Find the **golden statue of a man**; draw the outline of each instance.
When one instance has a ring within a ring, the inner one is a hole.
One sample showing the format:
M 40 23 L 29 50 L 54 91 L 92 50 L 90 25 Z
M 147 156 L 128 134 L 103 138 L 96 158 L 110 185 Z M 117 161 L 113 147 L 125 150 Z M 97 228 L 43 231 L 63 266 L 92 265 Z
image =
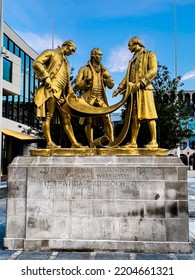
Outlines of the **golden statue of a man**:
M 129 84 L 133 85 L 133 104 L 131 104 L 132 108 L 131 133 L 131 141 L 123 147 L 130 148 L 137 148 L 137 138 L 140 127 L 141 122 L 147 121 L 149 127 L 151 138 L 150 142 L 144 147 L 149 148 L 158 148 L 156 136 L 156 122 L 157 116 L 153 94 L 153 87 L 151 82 L 156 75 L 157 71 L 157 59 L 155 53 L 150 51 L 147 51 L 144 46 L 140 39 L 136 35 L 129 40 L 128 45 L 129 50 L 134 54 L 132 58 L 129 62 L 128 68 L 125 76 L 121 82 L 118 87 L 113 93 L 113 97 L 120 93 L 123 94 L 125 89 L 128 90 Z
M 93 106 L 98 107 L 107 107 L 108 105 L 106 94 L 106 89 L 105 91 L 106 86 L 111 89 L 114 85 L 114 82 L 109 73 L 107 69 L 103 66 L 101 62 L 102 56 L 102 52 L 99 48 L 95 48 L 91 50 L 90 61 L 84 66 L 80 68 L 77 76 L 76 83 L 77 88 L 84 91 L 83 97 L 87 103 Z M 93 137 L 93 127 L 92 118 L 81 119 L 80 123 L 85 125 L 85 131 L 90 147 L 93 148 L 95 147 Z M 109 144 L 110 143 L 114 142 L 113 129 L 111 122 L 110 116 L 111 115 L 107 114 L 102 116 L 101 117 L 104 125 L 104 129 L 105 133 L 109 140 Z
M 69 94 L 75 94 L 70 84 L 70 76 L 69 65 L 66 56 L 72 55 L 76 51 L 76 46 L 73 41 L 69 40 L 63 43 L 62 46 L 52 50 L 51 49 L 43 51 L 35 60 L 33 64 L 33 68 L 35 72 L 36 77 L 42 83 L 35 92 L 34 101 L 37 106 L 37 117 L 39 117 L 43 120 L 42 127 L 43 131 L 47 144 L 46 148 L 52 149 L 61 147 L 55 144 L 51 139 L 50 124 L 56 107 L 58 108 L 61 116 L 61 122 L 63 126 L 65 132 L 69 138 L 73 148 L 78 148 L 82 147 L 80 143 L 78 143 L 74 135 L 71 123 L 70 115 L 61 109 L 61 105 L 66 102 L 66 96 Z

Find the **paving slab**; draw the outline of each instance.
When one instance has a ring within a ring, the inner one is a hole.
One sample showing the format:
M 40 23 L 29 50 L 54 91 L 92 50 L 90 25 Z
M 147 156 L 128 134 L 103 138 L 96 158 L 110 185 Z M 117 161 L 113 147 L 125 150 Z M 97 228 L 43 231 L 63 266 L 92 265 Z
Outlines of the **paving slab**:
M 137 260 L 171 260 L 176 259 L 175 254 L 137 254 L 135 258 Z
M 48 260 L 50 256 L 53 253 L 51 252 L 35 252 L 27 251 L 23 251 L 14 259 L 19 260 Z
M 3 250 L 1 248 L 0 253 L 0 260 L 6 260 L 10 258 L 15 252 L 14 250 L 7 250 L 9 251 Z
M 95 257 L 95 260 L 130 260 L 130 255 L 129 253 L 119 252 L 120 253 L 116 252 L 104 252 L 100 253 L 97 253 Z

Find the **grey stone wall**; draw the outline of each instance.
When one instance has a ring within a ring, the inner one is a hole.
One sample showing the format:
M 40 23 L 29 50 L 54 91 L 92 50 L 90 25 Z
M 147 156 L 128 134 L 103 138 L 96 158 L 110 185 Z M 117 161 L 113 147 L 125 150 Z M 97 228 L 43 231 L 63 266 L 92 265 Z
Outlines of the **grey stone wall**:
M 5 248 L 12 249 L 41 250 L 52 250 L 56 249 L 73 250 L 112 250 L 138 252 L 169 253 L 174 252 L 189 253 L 191 249 L 189 241 L 188 212 L 187 169 L 177 157 L 147 156 L 100 156 L 78 157 L 19 157 L 15 158 L 9 167 L 6 236 L 4 242 Z

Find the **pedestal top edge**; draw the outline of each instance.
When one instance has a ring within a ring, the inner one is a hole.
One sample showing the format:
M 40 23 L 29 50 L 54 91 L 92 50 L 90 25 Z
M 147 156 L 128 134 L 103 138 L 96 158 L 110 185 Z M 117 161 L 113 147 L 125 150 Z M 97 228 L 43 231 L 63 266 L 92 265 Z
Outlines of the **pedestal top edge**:
M 79 156 L 66 156 L 68 157 L 61 156 L 55 157 L 57 156 L 51 156 L 47 157 L 43 156 L 19 156 L 14 158 L 9 166 L 17 166 L 52 165 L 64 165 L 69 166 L 67 165 L 84 164 L 85 166 L 90 163 L 90 166 L 95 166 L 104 164 L 109 165 L 117 164 L 118 165 L 124 165 L 129 164 L 134 166 L 141 165 L 148 165 L 148 164 L 164 166 L 178 166 L 185 167 L 180 158 L 173 156 L 89 156 L 85 157 Z

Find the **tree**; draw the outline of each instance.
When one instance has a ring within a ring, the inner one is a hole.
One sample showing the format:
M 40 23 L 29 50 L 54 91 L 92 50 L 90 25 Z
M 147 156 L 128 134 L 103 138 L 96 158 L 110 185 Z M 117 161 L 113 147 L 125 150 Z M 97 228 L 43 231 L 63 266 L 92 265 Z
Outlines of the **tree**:
M 191 108 L 188 100 L 186 100 L 182 89 L 178 90 L 184 85 L 181 81 L 181 77 L 173 78 L 173 80 L 170 76 L 170 72 L 166 66 L 159 65 L 157 74 L 155 78 L 152 83 L 154 88 L 154 95 L 158 117 L 157 124 L 157 135 L 159 146 L 163 148 L 171 149 L 176 147 L 176 144 L 181 142 L 181 140 L 189 138 L 191 134 L 191 130 L 189 130 L 187 124 L 191 114 Z

